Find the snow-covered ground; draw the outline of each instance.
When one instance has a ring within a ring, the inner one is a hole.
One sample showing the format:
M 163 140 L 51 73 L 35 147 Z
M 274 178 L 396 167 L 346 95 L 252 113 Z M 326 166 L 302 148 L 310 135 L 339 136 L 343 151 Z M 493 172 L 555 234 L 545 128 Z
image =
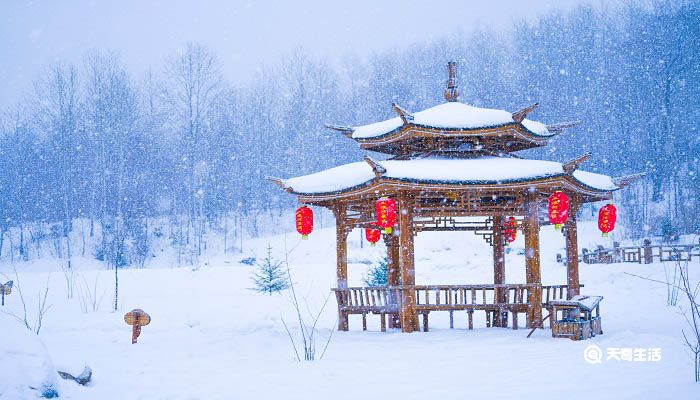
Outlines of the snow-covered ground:
M 582 342 L 551 338 L 549 329 L 539 330 L 528 340 L 527 331 L 484 327 L 482 314 L 473 331 L 466 330 L 467 315 L 455 315 L 456 330 L 448 329 L 447 315 L 431 315 L 430 333 L 379 332 L 378 318 L 369 316 L 369 332 L 362 332 L 359 317 L 350 317 L 350 332 L 335 332 L 322 360 L 298 363 L 281 321 L 282 317 L 296 336 L 294 310 L 287 294 L 265 296 L 250 289 L 252 267 L 239 262 L 250 256 L 262 257 L 268 242 L 279 259 L 284 259 L 285 246 L 299 297 L 312 313 L 320 308 L 335 280 L 334 229 L 319 229 L 304 242 L 294 233 L 249 240 L 244 254 L 210 255 L 199 269 L 171 267 L 166 255 L 151 262 L 149 268 L 120 270 L 120 311 L 112 312 L 113 273 L 92 259 L 75 260 L 75 298 L 67 300 L 65 276 L 54 259 L 15 264 L 18 280 L 9 261 L 0 264 L 0 281 L 14 279 L 20 283 L 30 314 L 34 315 L 40 292 L 49 282 L 48 309 L 39 337 L 48 354 L 27 335 L 4 335 L 19 324 L 5 315 L 0 321 L 0 375 L 13 378 L 0 380 L 0 399 L 26 398 L 37 393 L 20 386 L 53 379 L 62 399 L 218 399 L 277 398 L 293 399 L 338 398 L 523 398 L 616 399 L 697 398 L 700 388 L 692 379 L 692 361 L 684 347 L 681 331 L 685 323 L 677 308 L 666 306 L 666 287 L 624 274 L 628 272 L 664 281 L 664 264 L 581 265 L 582 293 L 605 296 L 601 308 L 604 335 Z M 493 276 L 489 246 L 471 233 L 422 233 L 416 238 L 416 283 L 489 283 Z M 543 284 L 565 284 L 565 268 L 555 262 L 555 253 L 563 253 L 564 238 L 551 227 L 542 230 Z M 349 265 L 350 285 L 359 284 L 370 263 L 377 260 L 385 249 L 381 246 L 359 248 L 359 230 L 350 235 Z M 35 368 L 45 368 L 50 357 L 57 368 L 78 374 L 87 363 L 94 372 L 92 383 L 86 387 L 52 377 L 21 363 L 27 352 L 36 354 Z M 605 361 L 607 348 L 661 349 L 660 361 Z M 123 322 L 124 313 L 134 308 L 142 308 L 152 316 L 151 324 L 143 328 L 138 344 L 131 345 L 131 329 Z M 517 251 L 523 247 L 519 237 L 506 258 L 508 283 L 524 283 L 524 257 Z M 336 302 L 331 298 L 319 321 L 318 355 L 336 324 Z M 590 223 L 580 227 L 580 245 L 586 247 L 605 242 Z M 78 298 L 95 285 L 100 302 L 99 310 L 84 312 Z M 590 364 L 583 359 L 584 348 L 594 343 L 604 352 L 602 364 Z M 20 299 L 16 289 L 7 299 L 3 311 L 23 315 Z M 700 279 L 699 263 L 689 265 L 694 281 Z

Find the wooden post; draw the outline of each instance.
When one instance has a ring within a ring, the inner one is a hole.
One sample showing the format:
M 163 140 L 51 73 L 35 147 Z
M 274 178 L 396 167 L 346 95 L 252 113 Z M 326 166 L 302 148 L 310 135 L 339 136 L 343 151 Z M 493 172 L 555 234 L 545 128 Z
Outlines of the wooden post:
M 533 328 L 541 325 L 542 315 L 542 293 L 540 269 L 539 224 L 538 216 L 539 204 L 538 196 L 536 192 L 528 192 L 525 204 L 525 217 L 523 227 L 525 239 L 526 273 L 526 283 L 531 286 L 527 292 L 527 302 L 529 306 L 527 313 L 527 328 Z
M 387 249 L 387 285 L 391 287 L 400 285 L 399 262 L 399 237 L 393 234 L 385 235 L 385 242 Z M 400 319 L 398 313 L 389 313 L 389 328 L 400 328 Z M 389 305 L 392 307 L 398 307 L 398 299 L 394 290 L 390 290 L 388 294 L 389 300 Z
M 493 217 L 493 234 L 492 238 L 493 254 L 494 276 L 494 284 L 499 285 L 505 284 L 505 269 L 504 248 L 505 242 L 503 232 L 503 226 L 504 220 L 503 216 L 498 215 Z M 506 293 L 503 287 L 496 287 L 494 291 L 494 299 L 496 303 L 506 303 Z M 507 326 L 507 312 L 505 318 L 499 310 L 493 325 L 498 327 Z
M 414 239 L 412 221 L 413 207 L 406 196 L 401 196 L 398 203 L 398 228 L 399 248 L 398 253 L 401 282 L 403 288 L 401 291 L 401 301 L 400 316 L 402 332 L 410 333 L 418 329 L 418 317 L 415 305 L 415 291 L 414 287 L 415 283 L 414 254 Z
M 567 251 L 567 283 L 568 287 L 567 294 L 567 299 L 570 299 L 574 296 L 580 294 L 579 268 L 577 234 L 577 225 L 576 216 L 578 209 L 578 204 L 574 203 L 570 207 L 570 212 L 569 217 L 565 223 L 566 253 Z
M 653 263 L 653 255 L 651 245 L 651 241 L 648 239 L 644 239 L 643 243 L 644 261 L 645 264 L 649 264 Z
M 338 289 L 347 289 L 347 239 L 348 231 L 346 228 L 346 207 L 343 205 L 338 205 L 334 210 L 336 222 L 336 240 L 337 262 L 336 270 L 337 276 L 337 285 Z M 339 310 L 338 321 L 338 331 L 346 331 L 349 329 L 348 322 L 348 316 L 346 312 Z

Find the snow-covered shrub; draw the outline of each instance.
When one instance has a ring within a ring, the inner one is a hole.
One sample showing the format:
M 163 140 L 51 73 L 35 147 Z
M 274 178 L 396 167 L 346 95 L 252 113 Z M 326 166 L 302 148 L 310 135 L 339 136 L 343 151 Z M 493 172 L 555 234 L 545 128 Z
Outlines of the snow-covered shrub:
M 255 257 L 248 257 L 241 260 L 240 263 L 246 265 L 251 266 L 255 264 L 257 260 Z
M 37 335 L 33 333 L 20 323 L 8 315 L 0 313 L 0 332 L 2 332 L 2 340 L 0 340 L 0 359 L 5 367 L 0 374 L 0 386 L 2 398 L 15 399 L 27 399 L 39 397 L 50 398 L 58 397 L 59 388 L 56 369 L 45 347 Z

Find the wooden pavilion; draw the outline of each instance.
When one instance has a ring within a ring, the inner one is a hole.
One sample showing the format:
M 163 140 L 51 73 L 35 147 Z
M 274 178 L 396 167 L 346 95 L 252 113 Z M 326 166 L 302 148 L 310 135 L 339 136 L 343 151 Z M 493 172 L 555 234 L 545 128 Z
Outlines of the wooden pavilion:
M 390 328 L 401 328 L 404 333 L 420 330 L 419 315 L 423 316 L 423 331 L 428 329 L 429 312 L 445 311 L 450 313 L 450 328 L 454 312 L 466 312 L 472 330 L 474 311 L 485 311 L 487 326 L 507 327 L 511 315 L 513 328 L 518 329 L 518 314 L 526 314 L 526 325 L 531 328 L 542 326 L 543 309 L 553 300 L 566 300 L 580 294 L 576 212 L 582 204 L 612 199 L 613 192 L 635 180 L 637 175 L 618 178 L 582 171 L 577 167 L 590 156 L 585 154 L 564 163 L 524 159 L 512 153 L 517 151 L 545 146 L 549 139 L 576 123 L 544 124 L 525 118 L 539 106 L 535 104 L 515 112 L 480 108 L 458 102 L 455 63 L 449 62 L 445 103 L 414 114 L 392 103 L 397 118 L 358 127 L 326 125 L 358 143 L 361 149 L 387 154 L 389 159 L 381 161 L 365 156 L 364 161 L 344 165 L 309 175 L 288 179 L 268 178 L 286 191 L 297 196 L 300 203 L 328 208 L 335 214 L 337 242 L 337 286 L 334 290 L 338 301 L 339 330 L 348 330 L 348 314 L 362 314 L 365 330 L 367 313 L 380 315 L 382 331 L 386 329 L 386 317 Z M 424 231 L 471 231 L 483 236 L 493 248 L 493 283 L 470 285 L 415 285 L 414 236 Z M 375 203 L 381 196 L 396 200 L 398 209 L 395 229 L 384 237 L 388 253 L 388 285 L 380 287 L 347 287 L 347 236 L 353 228 L 376 228 Z M 540 274 L 540 226 L 547 222 L 543 209 L 549 195 L 562 190 L 570 199 L 570 212 L 563 231 L 566 239 L 567 283 L 562 285 L 542 286 Z M 504 220 L 513 215 L 516 219 L 518 228 L 524 233 L 526 282 L 522 284 L 505 284 L 504 237 Z

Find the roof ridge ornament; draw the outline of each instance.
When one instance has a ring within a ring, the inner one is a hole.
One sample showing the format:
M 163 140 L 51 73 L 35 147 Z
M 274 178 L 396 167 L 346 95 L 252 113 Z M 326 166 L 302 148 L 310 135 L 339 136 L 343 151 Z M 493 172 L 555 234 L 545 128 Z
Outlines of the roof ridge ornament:
M 344 135 L 351 138 L 354 131 L 353 127 L 337 125 L 326 123 L 325 126 L 326 128 L 340 132 Z
M 380 177 L 386 172 L 386 168 L 379 164 L 377 161 L 366 155 L 364 157 L 364 161 L 368 164 L 369 164 L 373 171 L 376 178 Z
M 273 183 L 282 189 L 286 192 L 291 193 L 293 192 L 292 188 L 288 186 L 285 184 L 283 179 L 275 177 L 270 176 L 266 176 L 265 179 Z
M 456 61 L 449 61 L 447 65 L 448 73 L 447 87 L 444 93 L 445 100 L 449 102 L 458 102 L 459 93 L 457 89 L 458 85 L 456 74 Z
M 581 164 L 587 160 L 591 156 L 592 152 L 586 152 L 579 156 L 564 163 L 563 165 L 563 169 L 566 174 L 572 174 L 579 166 Z
M 528 114 L 535 110 L 539 107 L 539 103 L 535 103 L 513 113 L 512 112 L 512 117 L 515 122 L 518 123 L 522 123 L 522 122 Z
M 624 176 L 620 177 L 613 177 L 612 180 L 614 184 L 620 188 L 622 188 L 637 180 L 646 176 L 646 172 L 642 172 L 644 173 L 638 173 Z
M 556 134 L 560 134 L 563 130 L 580 124 L 581 121 L 577 120 L 575 121 L 571 121 L 554 124 L 552 124 L 546 125 L 547 130 L 552 133 Z
M 397 113 L 402 120 L 404 124 L 408 124 L 414 120 L 414 115 L 409 112 L 398 105 L 392 101 L 391 106 L 392 104 L 392 109 Z

